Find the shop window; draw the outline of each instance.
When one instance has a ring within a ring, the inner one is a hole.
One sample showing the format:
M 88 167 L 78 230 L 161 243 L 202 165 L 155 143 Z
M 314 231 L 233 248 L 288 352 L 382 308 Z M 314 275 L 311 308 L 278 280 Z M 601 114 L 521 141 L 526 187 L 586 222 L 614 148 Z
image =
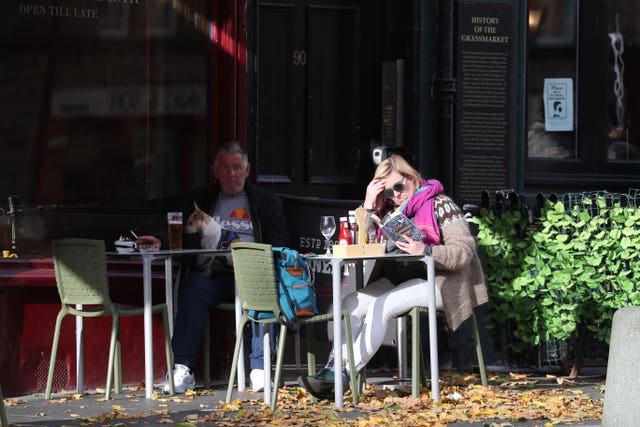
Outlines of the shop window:
M 207 21 L 207 2 L 184 0 L 177 2 L 158 2 L 151 0 L 89 2 L 43 0 L 37 3 L 5 2 L 0 7 L 0 55 L 3 63 L 0 81 L 0 168 L 5 178 L 0 183 L 0 197 L 6 201 L 8 195 L 18 195 L 25 206 L 54 205 L 104 207 L 146 207 L 149 200 L 182 194 L 209 181 L 207 123 L 207 96 L 210 50 L 209 34 L 201 28 Z
M 637 99 L 640 94 L 640 86 L 635 78 L 640 73 L 640 30 L 637 25 L 638 21 L 637 11 L 640 6 L 640 1 L 610 1 L 609 6 L 608 37 L 609 46 L 608 53 L 608 80 L 607 91 L 608 95 L 607 136 L 608 140 L 607 159 L 611 161 L 640 161 L 640 105 Z
M 554 159 L 573 159 L 577 157 L 576 135 L 574 126 L 575 120 L 575 110 L 576 46 L 576 1 L 532 0 L 529 5 L 529 45 L 530 49 L 528 71 L 528 109 L 528 132 L 527 136 L 528 144 L 527 150 L 529 158 Z
M 640 0 L 529 0 L 529 9 L 526 104 L 527 116 L 525 187 L 534 190 L 549 188 L 553 190 L 563 186 L 563 190 L 603 188 L 613 191 L 627 191 L 630 180 L 637 181 L 640 156 L 639 108 L 640 87 L 634 78 L 640 71 L 640 29 L 637 25 Z

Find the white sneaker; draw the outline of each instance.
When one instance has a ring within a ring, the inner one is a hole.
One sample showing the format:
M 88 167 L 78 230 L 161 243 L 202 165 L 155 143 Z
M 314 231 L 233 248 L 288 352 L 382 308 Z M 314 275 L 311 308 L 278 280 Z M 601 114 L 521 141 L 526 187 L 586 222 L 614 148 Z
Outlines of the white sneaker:
M 175 364 L 174 371 L 174 388 L 176 393 L 183 393 L 187 390 L 191 390 L 195 388 L 195 379 L 189 368 L 187 366 L 180 364 Z M 163 388 L 164 393 L 170 393 L 170 388 L 168 378 Z
M 254 392 L 258 392 L 264 389 L 264 370 L 260 369 L 252 369 L 250 373 L 251 388 Z

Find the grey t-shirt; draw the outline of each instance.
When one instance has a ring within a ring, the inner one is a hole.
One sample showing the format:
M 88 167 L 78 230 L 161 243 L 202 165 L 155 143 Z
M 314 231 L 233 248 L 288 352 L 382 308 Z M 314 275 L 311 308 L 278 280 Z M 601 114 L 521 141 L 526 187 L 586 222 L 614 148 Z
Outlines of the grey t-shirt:
M 255 242 L 253 223 L 252 225 L 248 198 L 244 192 L 237 196 L 227 196 L 221 195 L 217 201 L 213 214 L 214 220 L 220 224 L 222 228 L 237 234 L 241 240 L 248 242 Z

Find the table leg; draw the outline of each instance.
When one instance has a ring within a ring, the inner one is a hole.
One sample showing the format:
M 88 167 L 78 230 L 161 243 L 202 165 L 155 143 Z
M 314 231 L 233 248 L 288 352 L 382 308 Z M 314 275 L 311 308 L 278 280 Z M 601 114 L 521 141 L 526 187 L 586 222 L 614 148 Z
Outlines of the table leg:
M 83 362 L 84 358 L 83 341 L 83 318 L 80 316 L 75 316 L 76 336 L 76 355 L 77 393 L 82 394 L 84 390 L 84 366 Z M 76 304 L 76 310 L 83 310 L 83 304 Z
M 341 306 L 342 302 L 341 293 L 341 267 L 344 262 L 340 259 L 334 258 L 331 260 L 332 272 L 332 289 L 333 311 L 333 329 L 334 351 L 334 365 L 335 373 L 334 377 L 335 399 L 335 404 L 337 408 L 343 407 L 343 381 L 341 373 L 342 358 L 341 333 Z M 356 373 L 350 373 L 353 375 Z
M 237 369 L 237 376 L 238 392 L 245 392 L 246 377 L 245 372 L 244 346 L 243 341 L 241 341 L 239 352 L 238 362 Z M 235 330 L 237 331 L 242 314 L 242 309 L 238 293 L 236 288 L 235 297 L 235 316 L 236 326 Z
M 271 326 L 267 324 L 263 325 L 260 325 L 259 329 L 263 332 L 262 336 L 263 342 L 263 376 L 264 386 L 263 390 L 264 398 L 264 403 L 267 405 L 271 405 L 271 371 L 270 373 L 271 365 L 271 345 L 270 347 Z M 278 387 L 275 384 L 274 387 Z
M 426 256 L 423 260 L 427 267 L 428 289 L 427 287 L 428 307 L 429 339 L 431 380 L 432 398 L 434 402 L 440 401 L 439 380 L 439 368 L 438 353 L 437 330 L 436 306 L 435 295 L 435 268 L 432 256 Z
M 165 259 L 165 301 L 167 305 L 168 312 L 169 332 L 170 337 L 174 336 L 173 335 L 173 324 L 174 320 L 173 309 L 173 302 L 172 261 L 172 257 L 168 255 Z
M 407 324 L 407 320 L 406 316 L 396 318 L 396 339 L 398 359 L 398 376 L 401 381 L 408 377 L 407 358 L 407 333 L 406 328 Z
M 148 399 L 152 397 L 153 387 L 153 350 L 152 327 L 152 286 L 151 267 L 153 259 L 153 254 L 143 254 L 143 288 L 144 310 L 144 337 L 145 359 L 145 397 Z

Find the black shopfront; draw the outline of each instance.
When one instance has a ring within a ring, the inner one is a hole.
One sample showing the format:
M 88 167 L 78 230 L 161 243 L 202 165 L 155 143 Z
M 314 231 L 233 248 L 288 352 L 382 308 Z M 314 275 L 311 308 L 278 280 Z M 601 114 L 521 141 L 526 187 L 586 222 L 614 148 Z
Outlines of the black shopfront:
M 637 1 L 575 0 L 297 0 L 37 0 L 10 0 L 1 3 L 0 132 L 0 246 L 25 260 L 50 257 L 49 242 L 58 237 L 95 237 L 111 242 L 132 228 L 141 231 L 162 225 L 165 213 L 176 197 L 211 181 L 209 163 L 212 151 L 224 140 L 240 140 L 248 149 L 252 166 L 251 180 L 284 196 L 296 218 L 295 243 L 321 237 L 316 222 L 321 210 L 339 213 L 360 199 L 374 169 L 372 153 L 376 147 L 405 155 L 428 177 L 438 177 L 458 204 L 480 203 L 480 192 L 511 188 L 528 196 L 590 190 L 624 191 L 640 185 L 639 89 L 634 79 L 640 65 Z M 16 277 L 2 277 L 4 285 L 17 281 Z

